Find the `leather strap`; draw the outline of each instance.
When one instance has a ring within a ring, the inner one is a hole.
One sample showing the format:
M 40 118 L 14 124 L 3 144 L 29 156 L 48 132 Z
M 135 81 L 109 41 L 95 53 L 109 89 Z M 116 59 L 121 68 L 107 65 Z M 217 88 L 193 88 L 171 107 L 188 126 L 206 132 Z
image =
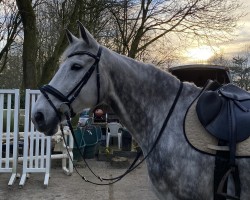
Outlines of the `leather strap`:
M 112 181 L 108 183 L 97 183 L 89 180 L 84 176 L 80 174 L 75 166 L 73 165 L 74 168 L 78 174 L 84 181 L 95 185 L 110 185 L 115 183 L 122 179 L 126 175 L 134 170 L 148 158 L 151 154 L 155 148 L 163 133 L 174 110 L 176 105 L 178 101 L 183 88 L 183 84 L 181 81 L 180 84 L 178 91 L 176 95 L 173 103 L 165 119 L 158 135 L 154 143 L 150 149 L 147 154 L 142 160 L 137 163 L 138 160 L 142 153 L 142 151 L 138 152 L 138 153 L 135 159 L 130 166 L 122 175 L 112 178 L 103 178 L 94 173 L 92 169 L 91 169 L 83 156 L 75 137 L 74 134 L 72 134 L 78 150 L 84 161 L 86 165 L 93 175 L 99 179 L 101 181 Z M 67 113 L 65 113 L 67 120 L 68 125 L 72 133 L 74 133 L 73 128 L 68 115 L 67 117 Z M 61 127 L 62 135 L 63 133 L 62 129 Z M 65 140 L 64 136 L 63 134 L 64 142 Z M 72 160 L 71 156 L 70 159 Z
M 71 116 L 71 117 L 75 117 L 75 113 L 72 108 L 71 105 L 77 97 L 93 73 L 96 68 L 97 88 L 97 100 L 96 105 L 99 104 L 100 98 L 100 85 L 99 64 L 100 59 L 102 51 L 102 47 L 100 46 L 98 50 L 97 56 L 89 52 L 85 51 L 78 51 L 71 54 L 67 57 L 69 58 L 76 55 L 87 55 L 95 59 L 94 63 L 85 74 L 83 77 L 74 88 L 70 91 L 68 95 L 66 96 L 63 94 L 58 90 L 52 86 L 50 85 L 45 85 L 39 88 L 42 94 L 43 94 L 50 104 L 60 120 L 61 120 L 61 118 L 60 114 L 49 97 L 47 93 L 51 94 L 63 103 L 64 103 L 70 108 Z

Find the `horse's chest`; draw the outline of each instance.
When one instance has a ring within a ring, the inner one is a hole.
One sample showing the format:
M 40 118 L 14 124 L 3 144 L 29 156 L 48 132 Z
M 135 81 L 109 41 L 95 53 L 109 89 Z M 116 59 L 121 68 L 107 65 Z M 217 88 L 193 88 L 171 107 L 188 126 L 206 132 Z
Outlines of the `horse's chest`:
M 185 139 L 179 138 L 179 144 L 173 144 L 173 141 L 178 139 L 176 138 L 169 137 L 165 142 L 160 143 L 156 150 L 152 155 L 147 161 L 148 169 L 150 178 L 154 187 L 158 193 L 162 195 L 166 199 L 167 196 L 172 195 L 173 197 L 169 199 L 209 199 L 208 196 L 212 195 L 212 183 L 213 161 L 209 159 L 202 157 L 203 155 L 193 150 L 185 141 Z M 208 168 L 204 168 L 205 165 Z
M 184 200 L 183 199 L 191 200 L 192 199 L 199 200 L 210 199 L 212 192 L 212 179 L 210 175 L 212 173 L 202 172 L 199 168 L 195 167 L 194 163 L 187 166 L 180 166 L 176 165 L 175 161 L 169 165 L 161 166 L 149 166 L 149 175 L 153 186 L 161 200 L 171 196 L 172 197 L 168 199 Z M 197 175 L 200 172 L 202 179 Z

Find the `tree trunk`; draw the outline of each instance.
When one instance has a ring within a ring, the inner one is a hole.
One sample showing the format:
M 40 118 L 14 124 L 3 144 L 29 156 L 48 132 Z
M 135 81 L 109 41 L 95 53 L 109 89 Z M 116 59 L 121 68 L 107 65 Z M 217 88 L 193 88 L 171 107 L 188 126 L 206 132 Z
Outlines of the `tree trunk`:
M 23 25 L 24 31 L 23 53 L 22 57 L 23 59 L 23 87 L 33 89 L 37 87 L 36 78 L 36 70 L 37 46 L 37 37 L 36 18 L 35 13 L 32 7 L 32 1 L 30 0 L 16 0 L 17 5 L 21 16 L 21 20 Z

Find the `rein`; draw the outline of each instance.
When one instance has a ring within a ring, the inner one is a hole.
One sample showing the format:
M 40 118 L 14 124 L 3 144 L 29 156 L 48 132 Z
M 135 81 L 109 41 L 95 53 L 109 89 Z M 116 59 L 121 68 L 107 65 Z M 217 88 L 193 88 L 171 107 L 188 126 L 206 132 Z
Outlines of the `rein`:
M 181 82 L 173 103 L 166 117 L 158 135 L 155 141 L 150 150 L 147 154 L 142 160 L 137 163 L 138 159 L 142 155 L 142 151 L 138 152 L 136 157 L 130 166 L 122 175 L 112 178 L 103 178 L 95 174 L 86 161 L 83 154 L 80 150 L 79 145 L 76 139 L 72 125 L 70 121 L 70 117 L 73 117 L 75 114 L 71 106 L 71 104 L 76 98 L 79 94 L 81 90 L 88 81 L 96 68 L 97 84 L 97 89 L 98 93 L 97 98 L 97 104 L 99 103 L 100 97 L 100 83 L 99 66 L 98 66 L 100 59 L 102 49 L 100 46 L 97 55 L 95 55 L 89 52 L 83 51 L 78 51 L 73 53 L 68 56 L 68 58 L 77 55 L 87 55 L 95 59 L 94 63 L 86 73 L 79 83 L 75 86 L 67 96 L 63 95 L 60 91 L 49 85 L 46 85 L 40 88 L 41 92 L 48 101 L 51 106 L 55 112 L 60 122 L 61 122 L 61 114 L 65 115 L 67 122 L 73 137 L 74 141 L 79 152 L 90 172 L 101 181 L 112 181 L 108 183 L 97 183 L 86 179 L 86 177 L 81 175 L 74 164 L 73 166 L 78 175 L 86 182 L 96 185 L 110 185 L 116 183 L 129 173 L 135 169 L 146 160 L 155 148 L 163 133 L 172 114 L 180 96 L 181 92 L 183 88 L 183 83 Z M 47 93 L 52 95 L 62 102 L 62 103 L 59 109 L 57 109 L 49 97 Z M 66 145 L 65 137 L 62 124 L 60 124 L 60 130 L 61 130 L 64 142 Z M 69 153 L 67 145 L 66 146 L 67 151 L 72 164 L 73 160 Z

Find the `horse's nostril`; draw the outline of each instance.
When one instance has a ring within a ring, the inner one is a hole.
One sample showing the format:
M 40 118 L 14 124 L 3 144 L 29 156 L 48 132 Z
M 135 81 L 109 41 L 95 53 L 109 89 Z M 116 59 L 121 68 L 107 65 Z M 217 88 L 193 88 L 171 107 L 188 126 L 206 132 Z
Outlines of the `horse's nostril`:
M 44 121 L 44 117 L 43 113 L 39 112 L 37 112 L 36 114 L 35 112 L 34 118 L 37 123 L 45 122 Z

